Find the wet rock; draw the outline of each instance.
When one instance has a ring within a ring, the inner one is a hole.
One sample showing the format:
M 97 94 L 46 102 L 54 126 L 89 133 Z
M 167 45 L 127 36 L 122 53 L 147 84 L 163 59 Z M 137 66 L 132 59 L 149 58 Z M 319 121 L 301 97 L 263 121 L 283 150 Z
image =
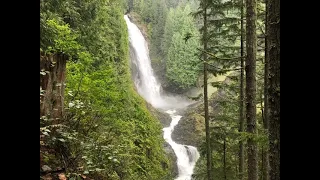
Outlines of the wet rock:
M 153 107 L 152 106 L 151 104 L 147 103 L 147 107 L 150 112 L 159 120 L 163 128 L 166 127 L 170 126 L 171 120 L 171 119 L 170 115 L 164 112 L 165 111 L 158 110 Z

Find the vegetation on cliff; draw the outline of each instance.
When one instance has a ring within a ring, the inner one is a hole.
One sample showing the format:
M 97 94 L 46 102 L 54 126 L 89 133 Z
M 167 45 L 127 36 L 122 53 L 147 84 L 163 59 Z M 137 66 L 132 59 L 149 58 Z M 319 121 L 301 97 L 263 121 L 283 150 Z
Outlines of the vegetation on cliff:
M 128 33 L 123 16 L 126 12 L 135 20 L 148 40 L 153 67 L 165 90 L 177 93 L 183 93 L 196 87 L 205 91 L 197 97 L 190 97 L 200 102 L 197 106 L 182 110 L 184 115 L 172 135 L 176 142 L 197 146 L 201 156 L 197 163 L 193 176 L 196 179 L 217 179 L 280 180 L 280 0 L 217 0 L 213 1 L 197 0 L 40 0 L 40 179 L 59 179 L 94 179 L 123 180 L 139 179 L 146 180 L 167 180 L 173 178 L 172 157 L 168 158 L 169 147 L 162 138 L 161 123 L 166 126 L 170 123 L 165 115 L 150 106 L 136 92 L 130 77 Z M 225 80 L 218 82 L 214 80 L 226 76 Z M 209 91 L 218 90 L 210 97 Z
M 127 28 L 123 16 L 124 10 L 122 1 L 97 0 L 91 1 L 57 1 L 52 0 L 48 1 L 40 1 L 40 48 L 41 54 L 40 63 L 40 95 L 40 172 L 42 179 L 51 173 L 62 172 L 71 179 L 81 176 L 96 179 L 147 179 L 170 179 L 170 165 L 163 149 L 162 127 L 158 120 L 150 114 L 144 101 L 134 90 L 130 75 L 128 53 L 129 48 Z M 60 63 L 64 64 L 64 69 L 53 69 Z M 55 57 L 63 54 L 65 62 Z M 54 116 L 56 110 L 62 113 Z M 41 66 L 44 62 L 50 66 Z M 51 81 L 46 80 L 52 76 Z M 61 76 L 65 78 L 56 78 Z

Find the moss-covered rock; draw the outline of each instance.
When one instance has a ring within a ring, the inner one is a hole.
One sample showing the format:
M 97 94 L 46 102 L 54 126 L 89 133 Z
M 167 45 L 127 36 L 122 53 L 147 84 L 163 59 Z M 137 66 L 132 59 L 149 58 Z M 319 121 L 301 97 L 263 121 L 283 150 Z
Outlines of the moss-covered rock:
M 176 143 L 190 145 L 197 147 L 200 145 L 201 139 L 204 134 L 204 123 L 204 118 L 201 114 L 201 111 L 203 106 L 204 105 L 200 102 L 190 106 L 183 111 L 178 112 L 183 116 L 179 122 L 178 125 L 176 125 L 174 130 L 172 134 L 172 138 Z

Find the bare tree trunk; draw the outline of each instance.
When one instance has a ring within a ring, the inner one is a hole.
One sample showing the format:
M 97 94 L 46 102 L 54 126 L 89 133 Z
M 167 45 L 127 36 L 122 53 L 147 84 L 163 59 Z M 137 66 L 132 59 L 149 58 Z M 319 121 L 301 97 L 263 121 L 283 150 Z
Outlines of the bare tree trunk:
M 205 53 L 203 53 L 203 58 L 204 64 L 203 68 L 204 74 L 204 98 L 205 122 L 206 138 L 207 166 L 207 172 L 208 180 L 212 180 L 212 155 L 211 150 L 212 152 L 210 145 L 211 145 L 210 138 L 209 120 L 208 109 L 208 103 L 207 76 L 207 54 Z M 204 2 L 203 3 L 203 18 L 204 23 L 203 32 L 203 42 L 204 50 L 206 53 L 207 49 L 207 5 L 206 1 Z
M 269 152 L 270 174 L 270 180 L 280 180 L 280 0 L 268 0 L 267 9 L 268 12 L 267 17 L 268 22 L 267 25 L 268 34 L 267 38 L 269 66 L 268 83 L 269 119 Z
M 256 50 L 257 44 L 256 39 L 257 41 L 256 32 L 256 0 L 246 0 L 246 5 L 247 9 L 246 14 L 246 48 L 247 52 L 246 61 L 246 106 L 247 132 L 253 135 L 248 138 L 248 180 L 258 180 L 258 169 L 257 144 L 252 137 L 256 135 Z
M 47 55 L 40 52 L 40 88 L 44 91 L 40 97 L 40 118 L 44 116 L 48 119 L 52 119 L 48 125 L 57 124 L 62 120 L 64 113 L 64 94 L 65 84 L 66 68 L 66 64 L 67 56 L 62 54 Z M 40 130 L 40 142 L 42 142 L 40 146 L 40 168 L 43 164 L 43 153 L 50 150 L 44 144 L 45 139 L 43 135 Z M 54 133 L 54 129 L 51 129 L 51 134 Z
M 40 74 L 40 86 L 44 91 L 44 95 L 40 97 L 41 102 L 40 105 L 40 116 L 46 116 L 49 118 L 53 118 L 53 123 L 55 124 L 59 123 L 63 116 L 64 110 L 64 92 L 65 86 L 66 68 L 66 64 L 67 56 L 62 54 L 58 54 L 50 55 L 40 54 L 40 69 L 44 74 Z
M 223 151 L 223 155 L 224 161 L 223 159 L 224 169 L 224 180 L 227 180 L 226 171 L 226 137 L 224 138 Z
M 267 21 L 267 8 L 268 0 L 266 0 L 266 6 L 265 25 L 265 59 L 264 66 L 265 64 L 264 71 L 264 101 L 263 122 L 264 128 L 268 135 L 269 122 L 269 118 L 268 120 L 269 115 L 268 114 L 269 111 L 268 106 L 269 108 L 268 101 L 268 76 L 269 72 L 268 65 L 269 67 L 268 56 L 268 52 L 267 48 L 268 44 L 267 38 L 268 34 Z M 262 149 L 263 159 L 263 163 L 262 161 L 263 169 L 263 180 L 269 180 L 269 157 L 268 148 L 264 148 Z
M 244 8 L 243 5 L 244 5 L 243 0 L 241 0 L 241 47 L 240 51 L 241 55 L 241 61 L 240 80 L 240 107 L 239 112 L 240 110 L 239 119 L 239 131 L 240 133 L 244 131 L 244 118 L 245 120 L 244 113 L 244 57 L 244 49 L 243 45 L 244 37 L 244 23 L 243 18 L 244 14 L 243 9 Z M 244 168 L 244 147 L 242 139 L 239 143 L 239 180 L 243 180 Z

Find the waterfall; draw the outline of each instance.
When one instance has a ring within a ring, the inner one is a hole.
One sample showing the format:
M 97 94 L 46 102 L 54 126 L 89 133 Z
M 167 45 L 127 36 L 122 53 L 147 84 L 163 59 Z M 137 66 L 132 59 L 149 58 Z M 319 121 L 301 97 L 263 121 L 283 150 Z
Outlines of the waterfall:
M 144 37 L 138 27 L 133 23 L 129 19 L 126 14 L 124 17 L 128 28 L 130 47 L 130 58 L 133 65 L 136 70 L 136 73 L 134 77 L 134 82 L 138 92 L 146 101 L 150 103 L 153 107 L 161 109 L 168 113 L 172 119 L 169 127 L 163 128 L 164 135 L 163 136 L 166 142 L 171 146 L 174 151 L 177 158 L 178 176 L 175 180 L 191 180 L 192 178 L 193 170 L 196 162 L 200 156 L 198 151 L 196 147 L 180 144 L 178 144 L 172 140 L 171 135 L 182 116 L 176 113 L 176 109 L 185 107 L 192 103 L 185 99 L 178 96 L 170 95 L 166 94 L 161 91 L 161 84 L 157 80 L 153 72 L 149 55 L 148 45 Z

